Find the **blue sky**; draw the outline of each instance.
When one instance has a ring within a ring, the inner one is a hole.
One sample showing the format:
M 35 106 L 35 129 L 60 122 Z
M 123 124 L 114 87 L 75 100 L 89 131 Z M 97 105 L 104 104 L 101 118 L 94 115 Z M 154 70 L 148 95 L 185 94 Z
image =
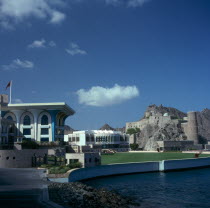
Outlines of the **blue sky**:
M 123 127 L 126 122 L 138 120 L 143 114 L 148 105 L 153 104 L 175 107 L 186 112 L 192 110 L 201 110 L 210 106 L 210 100 L 209 96 L 210 86 L 210 0 L 204 0 L 67 0 L 26 0 L 0 0 L 0 79 L 1 93 L 5 93 L 5 87 L 9 81 L 13 79 L 13 102 L 67 102 L 77 113 L 67 120 L 67 124 L 76 129 L 97 129 L 105 123 L 109 123 L 112 127 Z

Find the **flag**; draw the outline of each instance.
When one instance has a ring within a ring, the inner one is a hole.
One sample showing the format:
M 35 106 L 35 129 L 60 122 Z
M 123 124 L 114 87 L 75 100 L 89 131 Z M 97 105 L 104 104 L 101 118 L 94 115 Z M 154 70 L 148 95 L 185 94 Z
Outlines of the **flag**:
M 7 88 L 11 87 L 12 81 L 10 81 L 7 85 L 5 90 L 7 90 Z

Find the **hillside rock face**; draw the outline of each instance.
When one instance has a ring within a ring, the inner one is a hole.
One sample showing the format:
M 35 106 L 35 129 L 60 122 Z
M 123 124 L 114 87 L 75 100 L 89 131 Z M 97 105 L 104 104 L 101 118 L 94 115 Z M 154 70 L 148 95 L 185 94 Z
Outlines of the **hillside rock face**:
M 155 105 L 152 105 L 148 106 L 148 107 L 145 114 L 144 119 L 147 114 L 148 113 L 152 113 L 154 115 L 165 115 L 163 114 L 168 113 L 168 115 L 169 115 L 176 118 L 183 118 L 187 116 L 187 114 L 183 112 L 178 110 L 178 109 L 170 107 L 166 107 L 162 106 L 163 105 L 158 106 L 154 104 Z
M 162 106 L 151 105 L 147 109 L 143 118 L 139 121 L 140 126 L 142 126 L 140 133 L 134 135 L 134 142 L 138 144 L 141 149 L 146 150 L 156 150 L 158 146 L 157 141 L 165 141 L 163 140 L 172 141 L 180 141 L 188 139 L 186 134 L 182 126 L 182 122 L 187 122 L 182 118 L 187 117 L 187 114 L 178 110 L 174 108 L 166 107 Z M 196 112 L 197 118 L 198 130 L 199 138 L 204 141 L 200 143 L 207 143 L 208 140 L 210 140 L 210 109 L 205 109 L 200 112 Z
M 138 143 L 140 148 L 144 149 L 145 150 L 156 150 L 158 146 L 157 145 L 157 141 L 171 140 L 172 141 L 186 140 L 186 137 L 180 125 L 177 124 L 172 121 L 165 124 L 165 126 L 161 128 L 157 125 L 148 124 L 142 129 L 140 133 L 136 134 L 136 143 Z
M 64 128 L 64 135 L 70 134 L 74 132 L 72 131 L 76 131 L 74 129 L 67 125 L 65 125 Z
M 108 130 L 119 131 L 123 133 L 125 133 L 125 127 L 119 128 L 114 128 L 107 124 L 105 124 L 98 130 Z
M 105 124 L 98 130 L 116 130 L 107 124 Z
M 197 112 L 197 119 L 198 129 L 198 133 L 200 137 L 201 140 L 210 140 L 210 109 L 204 109 L 203 111 L 199 112 Z

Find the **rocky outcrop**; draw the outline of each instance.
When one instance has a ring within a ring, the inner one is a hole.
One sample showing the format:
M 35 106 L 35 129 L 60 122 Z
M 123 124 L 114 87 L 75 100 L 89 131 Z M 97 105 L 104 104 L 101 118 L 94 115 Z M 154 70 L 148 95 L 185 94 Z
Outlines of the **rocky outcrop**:
M 187 116 L 187 114 L 183 112 L 178 110 L 178 109 L 170 107 L 166 107 L 162 106 L 163 105 L 158 106 L 154 104 L 149 106 L 148 107 L 146 111 L 146 112 L 151 113 L 151 111 L 153 115 L 164 115 L 165 113 L 169 113 L 167 114 L 175 118 L 182 119 L 182 118 Z M 146 113 L 145 114 L 146 116 Z M 144 117 L 145 119 L 145 116 Z
M 150 125 L 152 124 L 147 125 L 142 129 L 140 133 L 136 134 L 136 143 L 138 143 L 140 148 L 144 149 L 145 150 L 156 150 L 158 146 L 157 145 L 157 141 L 169 140 L 176 141 L 182 140 L 186 140 L 186 137 L 182 129 L 180 123 L 178 126 L 177 124 L 173 122 L 168 122 L 170 123 L 166 123 L 164 127 L 161 128 L 157 125 Z
M 198 132 L 199 138 L 201 143 L 204 142 L 204 144 L 206 140 L 210 140 L 210 109 L 204 109 L 203 111 L 199 112 L 196 113 L 197 118 Z
M 65 125 L 64 128 L 64 135 L 70 134 L 74 132 L 72 131 L 76 131 L 74 129 L 67 125 Z
M 110 126 L 111 125 L 105 124 L 98 130 L 116 130 Z
M 123 133 L 125 133 L 125 127 L 119 128 L 114 128 L 109 125 L 109 124 L 105 124 L 98 130 L 108 130 L 119 131 Z
M 78 208 L 120 208 L 127 208 L 136 206 L 140 205 L 134 202 L 134 201 L 127 197 L 122 196 L 116 193 L 103 189 L 96 189 L 94 188 L 78 182 L 73 182 L 75 183 L 51 183 L 48 187 L 50 200 L 51 200 L 65 207 Z
M 174 108 L 161 106 L 152 105 L 147 108 L 144 118 L 140 121 L 145 124 L 141 129 L 140 133 L 136 134 L 134 139 L 135 143 L 139 144 L 139 148 L 146 150 L 156 150 L 158 146 L 157 141 L 162 141 L 166 140 L 169 141 L 173 141 L 192 140 L 189 133 L 190 128 L 188 128 L 188 132 L 185 131 L 182 125 L 183 122 L 187 122 L 182 118 L 187 117 L 187 114 L 180 111 Z M 200 112 L 196 112 L 196 120 L 198 128 L 199 144 L 206 144 L 210 138 L 210 109 L 205 109 Z M 166 117 L 169 118 L 170 119 L 166 119 Z M 190 137 L 191 138 L 187 138 L 187 136 Z M 164 115 L 166 116 L 164 119 Z M 155 118 L 156 119 L 150 119 Z

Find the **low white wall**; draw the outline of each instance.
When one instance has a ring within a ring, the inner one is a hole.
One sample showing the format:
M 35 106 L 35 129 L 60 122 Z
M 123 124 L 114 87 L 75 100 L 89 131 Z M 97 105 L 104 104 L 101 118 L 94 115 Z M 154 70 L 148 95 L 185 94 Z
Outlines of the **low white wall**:
M 164 161 L 164 171 L 174 170 L 185 169 L 201 167 L 210 166 L 210 157 L 206 158 L 201 158 L 193 159 L 177 160 L 170 160 Z
M 85 168 L 74 170 L 70 173 L 69 178 L 69 182 L 72 182 L 87 179 L 97 177 L 114 175 L 127 174 L 133 173 L 152 172 L 159 171 L 159 162 L 147 162 L 145 163 L 131 163 L 117 164 L 105 165 L 88 168 Z
M 165 171 L 177 170 L 182 169 L 186 169 L 204 167 L 210 166 L 210 157 L 206 158 L 191 159 L 175 160 L 168 160 L 156 162 L 135 163 L 131 163 L 115 164 L 98 166 L 90 168 L 84 168 L 72 170 L 70 174 L 69 175 L 69 182 L 71 182 L 83 180 L 98 177 L 117 175 L 136 173 L 154 172 Z

